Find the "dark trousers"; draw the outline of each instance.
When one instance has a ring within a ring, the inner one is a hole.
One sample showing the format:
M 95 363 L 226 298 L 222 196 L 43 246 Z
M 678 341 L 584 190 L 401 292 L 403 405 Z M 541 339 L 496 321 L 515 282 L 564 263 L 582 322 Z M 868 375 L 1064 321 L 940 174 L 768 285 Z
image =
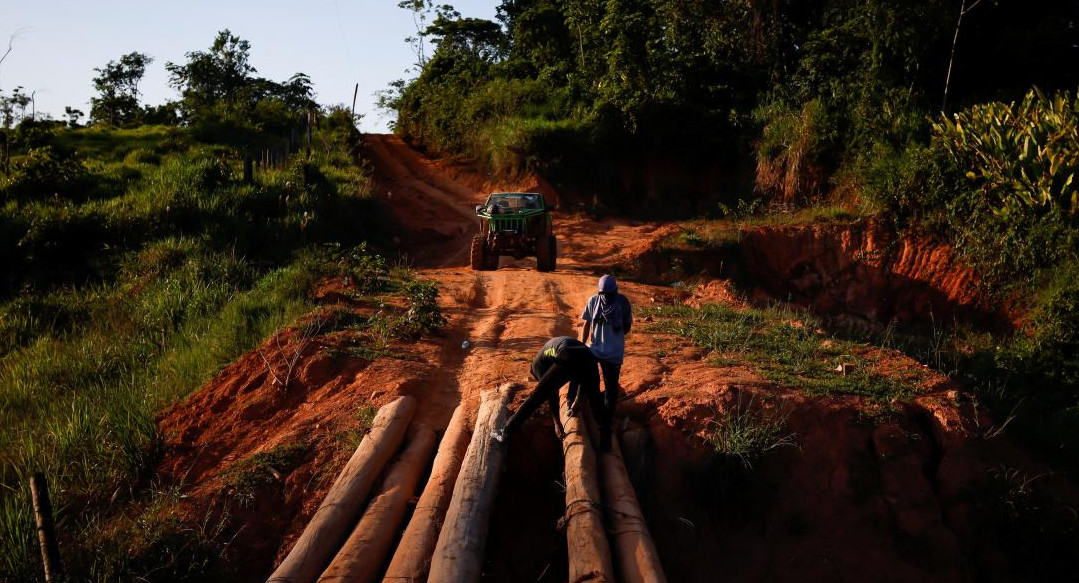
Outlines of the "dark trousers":
M 616 405 L 620 395 L 620 386 L 619 381 L 621 364 L 612 363 L 600 360 L 599 362 L 603 380 L 603 415 L 607 417 L 606 423 L 608 427 L 611 425 Z M 600 413 L 596 412 L 597 419 L 600 419 Z

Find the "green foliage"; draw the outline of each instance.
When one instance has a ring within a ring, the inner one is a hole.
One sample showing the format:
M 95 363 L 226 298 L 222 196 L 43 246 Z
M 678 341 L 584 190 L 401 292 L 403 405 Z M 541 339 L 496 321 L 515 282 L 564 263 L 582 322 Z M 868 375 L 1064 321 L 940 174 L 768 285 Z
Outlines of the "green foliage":
M 1072 263 L 1058 269 L 1044 291 L 1039 294 L 1023 330 L 1012 339 L 978 350 L 968 367 L 975 382 L 986 383 L 994 379 L 1006 383 L 1006 391 L 988 396 L 997 409 L 1018 408 L 1019 425 L 1049 444 L 1063 444 L 1069 449 L 1079 443 L 1079 352 L 1079 265 Z
M 957 6 L 934 0 L 903 2 L 842 0 L 824 3 L 711 2 L 703 0 L 619 1 L 569 0 L 507 0 L 498 5 L 501 37 L 491 23 L 460 18 L 452 9 L 427 2 L 401 2 L 415 17 L 421 36 L 409 38 L 417 50 L 418 78 L 396 82 L 385 103 L 398 112 L 396 131 L 427 150 L 442 155 L 465 154 L 490 170 L 508 176 L 524 170 L 540 172 L 570 196 L 579 194 L 619 209 L 663 201 L 662 208 L 705 209 L 745 196 L 755 183 L 760 194 L 800 203 L 835 196 L 849 203 L 859 200 L 875 205 L 895 201 L 917 148 L 928 145 L 930 128 L 927 118 L 939 105 L 955 32 Z M 1044 55 L 1079 57 L 1079 27 L 1075 27 L 1076 0 L 1024 9 L 1004 3 L 984 4 L 965 20 L 951 76 L 950 102 L 963 104 L 1018 94 L 1036 83 L 1049 88 L 1075 87 L 1079 73 L 1050 65 Z M 423 39 L 435 42 L 434 56 L 427 59 Z M 948 193 L 932 192 L 938 201 Z
M 974 106 L 955 115 L 953 119 L 943 118 L 932 127 L 940 146 L 953 156 L 959 168 L 978 188 L 980 196 L 988 208 L 1005 219 L 1012 215 L 1053 213 L 1074 217 L 1079 209 L 1079 183 L 1075 180 L 1079 171 L 1079 100 L 1069 92 L 1058 93 L 1050 98 L 1035 89 L 1027 93 L 1021 102 L 1008 104 L 994 102 Z
M 1074 508 L 1065 504 L 1041 483 L 1050 477 L 1044 475 L 1030 476 L 1015 468 L 1001 466 L 989 472 L 989 480 L 976 503 L 982 519 L 1001 535 L 1000 548 L 1008 559 L 1011 575 L 1032 580 L 1057 580 L 1069 578 L 1072 572 L 1070 557 L 1079 544 L 1079 522 Z
M 409 304 L 397 327 L 398 334 L 407 338 L 416 338 L 423 334 L 440 331 L 445 325 L 447 321 L 437 304 L 438 292 L 437 283 L 427 280 L 412 280 L 405 283 L 403 290 Z
M 182 119 L 190 124 L 195 135 L 203 141 L 228 145 L 246 152 L 266 147 L 289 137 L 289 131 L 305 121 L 307 114 L 318 107 L 313 100 L 313 88 L 309 77 L 302 73 L 295 74 L 288 81 L 281 83 L 254 76 L 257 71 L 250 63 L 251 44 L 226 29 L 218 33 L 209 51 L 194 51 L 186 54 L 187 62 L 183 64 L 167 63 L 166 68 L 170 75 L 170 84 L 182 93 L 179 109 Z
M 53 146 L 44 146 L 31 149 L 23 156 L 16 159 L 9 174 L 0 179 L 0 200 L 11 198 L 23 200 L 34 199 L 40 200 L 55 197 L 68 198 L 86 191 L 90 183 L 90 176 L 87 170 L 71 152 L 65 152 Z
M 371 251 L 366 242 L 361 242 L 358 246 L 343 248 L 337 244 L 328 245 L 330 259 L 336 266 L 338 271 L 346 280 L 346 284 L 358 293 L 365 295 L 381 292 L 386 288 L 388 271 L 386 260 L 381 256 Z
M 103 518 L 90 517 L 83 528 L 97 534 L 78 548 L 64 547 L 67 561 L 64 565 L 86 566 L 80 574 L 84 580 L 103 581 L 128 580 L 148 580 L 193 583 L 210 579 L 222 579 L 220 545 L 227 526 L 227 516 L 210 511 L 204 516 L 195 518 L 185 513 L 181 503 L 183 495 L 179 487 L 151 490 L 146 497 L 117 515 Z
M 253 185 L 240 182 L 240 161 L 225 148 L 199 144 L 182 129 L 149 127 L 126 130 L 68 129 L 49 138 L 74 157 L 97 187 L 64 199 L 10 198 L 0 206 L 0 254 L 4 254 L 5 285 L 0 298 L 0 499 L 0 579 L 31 580 L 36 557 L 32 524 L 18 508 L 29 470 L 45 471 L 53 483 L 60 527 L 73 534 L 64 549 L 69 568 L 91 580 L 128 580 L 153 572 L 178 580 L 206 579 L 219 550 L 217 518 L 195 528 L 146 489 L 163 452 L 155 418 L 161 409 L 183 398 L 229 363 L 311 309 L 310 289 L 331 272 L 318 248 L 331 242 L 345 248 L 363 239 L 380 239 L 378 211 L 367 195 L 366 172 L 349 157 L 355 133 L 330 124 L 315 136 L 325 147 L 279 171 L 260 173 Z
M 819 99 L 814 99 L 804 103 L 799 111 L 792 111 L 780 102 L 773 102 L 757 110 L 754 115 L 763 126 L 762 136 L 757 148 L 756 190 L 787 201 L 796 200 L 802 197 L 815 197 L 821 194 L 827 171 L 834 171 L 834 167 L 828 167 L 827 156 L 834 155 L 835 147 L 834 122 L 827 117 L 828 113 Z
M 247 506 L 254 502 L 262 489 L 276 483 L 282 483 L 285 477 L 301 464 L 309 449 L 306 443 L 280 444 L 267 451 L 255 453 L 233 464 L 222 475 L 227 493 L 234 497 L 243 506 Z
M 1072 261 L 1079 249 L 1079 221 L 1074 200 L 1078 191 L 1072 177 L 1079 169 L 1079 136 L 1076 100 L 1067 92 L 1048 98 L 1032 89 L 1021 102 L 1009 104 L 994 102 L 976 106 L 933 124 L 933 141 L 927 145 L 911 144 L 901 150 L 880 151 L 879 160 L 865 175 L 868 196 L 893 214 L 898 224 L 938 233 L 946 237 L 968 263 L 976 267 L 990 296 L 1003 297 L 1018 291 L 1037 289 L 1047 270 Z
M 112 125 L 122 125 L 138 120 L 141 112 L 138 100 L 139 96 L 138 86 L 145 72 L 146 66 L 153 62 L 153 58 L 141 53 L 133 52 L 123 56 L 118 62 L 110 61 L 104 68 L 94 69 L 98 74 L 94 79 L 94 86 L 100 96 L 91 99 L 91 107 L 90 116 L 92 121 L 106 122 Z

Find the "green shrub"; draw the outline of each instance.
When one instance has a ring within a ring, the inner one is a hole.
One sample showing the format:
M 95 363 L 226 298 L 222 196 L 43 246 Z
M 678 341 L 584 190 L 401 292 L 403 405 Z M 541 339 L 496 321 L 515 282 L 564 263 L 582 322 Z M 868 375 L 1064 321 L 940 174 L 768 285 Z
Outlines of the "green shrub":
M 227 493 L 236 498 L 242 506 L 248 506 L 256 499 L 262 489 L 275 483 L 282 483 L 285 477 L 301 464 L 310 447 L 304 443 L 281 444 L 267 451 L 255 453 L 233 464 L 223 474 Z
M 52 146 L 44 146 L 29 150 L 26 155 L 14 159 L 11 173 L 0 182 L 1 198 L 11 198 L 21 200 L 46 200 L 54 197 L 71 198 L 82 198 L 92 186 L 91 176 L 79 160 L 69 153 L 65 153 Z
M 977 194 L 989 210 L 1005 218 L 1029 212 L 1041 213 L 1055 211 L 1060 215 L 1074 217 L 1079 208 L 1079 183 L 1076 178 L 1079 168 L 1079 100 L 1069 92 L 1060 92 L 1050 98 L 1033 88 L 1019 103 L 994 102 L 978 105 L 954 115 L 953 119 L 944 118 L 933 125 L 935 140 L 954 157 L 959 167 L 977 188 Z
M 891 188 L 892 192 L 911 184 L 918 199 L 908 207 L 920 209 L 926 217 L 942 217 L 929 222 L 934 227 L 945 232 L 966 261 L 977 267 L 989 293 L 1002 298 L 1020 286 L 1029 291 L 1039 284 L 1044 272 L 1075 257 L 1079 249 L 1079 218 L 1074 175 L 1079 171 L 1079 105 L 1069 93 L 1060 93 L 1049 99 L 1034 89 L 1019 103 L 994 103 L 979 105 L 935 124 L 931 152 L 917 154 L 923 164 L 906 174 L 906 180 Z
M 417 338 L 421 335 L 441 330 L 446 324 L 446 319 L 437 304 L 438 288 L 435 282 L 428 280 L 412 280 L 405 283 L 403 290 L 408 302 L 408 308 L 395 327 L 398 336 L 409 338 Z

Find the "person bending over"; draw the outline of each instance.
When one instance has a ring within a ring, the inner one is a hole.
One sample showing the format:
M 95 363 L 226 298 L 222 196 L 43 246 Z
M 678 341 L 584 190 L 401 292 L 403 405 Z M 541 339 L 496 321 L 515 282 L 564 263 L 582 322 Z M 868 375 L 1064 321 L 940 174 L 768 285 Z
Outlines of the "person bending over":
M 605 451 L 610 450 L 610 417 L 603 414 L 604 409 L 599 392 L 599 377 L 596 358 L 585 344 L 569 336 L 559 336 L 547 341 L 532 360 L 531 375 L 538 381 L 534 390 L 520 407 L 502 427 L 492 431 L 492 437 L 501 442 L 516 431 L 530 415 L 534 413 L 544 401 L 548 402 L 555 420 L 556 431 L 561 438 L 563 430 L 558 414 L 558 391 L 564 385 L 571 383 L 570 403 L 574 401 L 574 387 L 588 395 L 600 428 L 600 450 Z

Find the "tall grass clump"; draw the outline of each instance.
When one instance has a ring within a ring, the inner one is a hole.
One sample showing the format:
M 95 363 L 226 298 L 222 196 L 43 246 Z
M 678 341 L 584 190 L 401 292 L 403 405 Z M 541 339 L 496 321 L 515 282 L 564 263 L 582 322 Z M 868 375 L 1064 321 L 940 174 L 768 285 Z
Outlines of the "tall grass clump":
M 735 462 L 750 470 L 756 462 L 771 451 L 779 448 L 796 446 L 795 436 L 786 432 L 789 410 L 778 408 L 768 408 L 751 398 L 744 403 L 740 397 L 737 403 L 719 413 L 711 423 L 708 438 L 709 443 L 717 455 L 727 462 Z

